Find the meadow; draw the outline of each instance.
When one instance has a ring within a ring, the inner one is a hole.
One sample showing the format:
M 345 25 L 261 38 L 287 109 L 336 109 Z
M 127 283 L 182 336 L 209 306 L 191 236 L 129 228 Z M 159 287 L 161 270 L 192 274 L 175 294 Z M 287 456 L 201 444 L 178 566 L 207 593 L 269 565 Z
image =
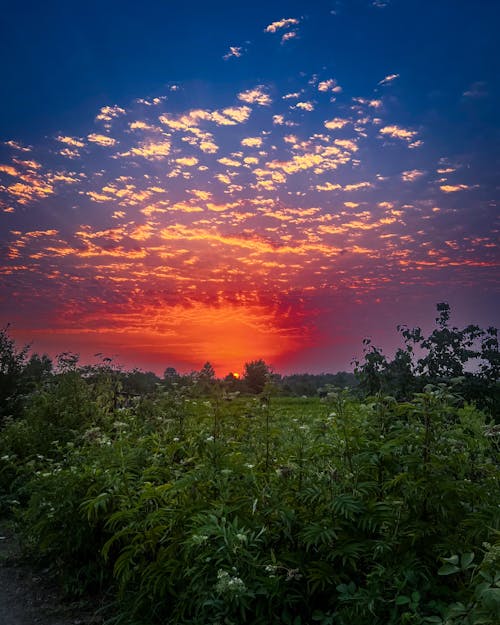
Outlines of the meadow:
M 36 395 L 23 418 L 7 423 L 2 430 L 0 466 L 3 511 L 16 516 L 26 552 L 50 569 L 72 595 L 105 589 L 114 614 L 109 622 L 133 624 L 287 624 L 496 623 L 500 613 L 500 582 L 499 431 L 481 411 L 461 401 L 444 387 L 430 388 L 404 403 L 383 395 L 362 400 L 343 390 L 331 390 L 324 398 L 274 397 L 269 386 L 259 396 L 230 396 L 219 387 L 206 397 L 194 397 L 184 389 L 157 392 L 154 397 L 138 397 L 132 407 L 113 408 L 111 375 L 104 370 L 91 386 L 76 367 L 60 376 L 56 384 Z
M 54 370 L 49 360 L 18 349 L 5 331 L 0 332 L 0 514 L 15 523 L 26 557 L 59 583 L 69 597 L 99 594 L 106 605 L 105 616 L 108 625 L 367 625 L 490 625 L 500 622 L 500 494 L 499 355 L 496 329 L 449 328 L 447 305 L 438 305 L 437 328 L 427 337 L 418 329 L 401 329 L 407 345 L 390 360 L 367 340 L 364 361 L 356 365 L 356 384 L 351 374 L 279 377 L 261 361 L 247 362 L 245 377 L 217 380 L 208 362 L 199 373 L 181 376 L 168 367 L 163 379 L 140 371 L 124 372 L 107 360 L 97 366 L 81 366 L 76 356 L 62 353 Z M 463 369 L 468 356 L 480 361 L 474 373 Z M 416 361 L 410 341 L 426 349 Z M 309 396 L 296 393 L 309 388 Z

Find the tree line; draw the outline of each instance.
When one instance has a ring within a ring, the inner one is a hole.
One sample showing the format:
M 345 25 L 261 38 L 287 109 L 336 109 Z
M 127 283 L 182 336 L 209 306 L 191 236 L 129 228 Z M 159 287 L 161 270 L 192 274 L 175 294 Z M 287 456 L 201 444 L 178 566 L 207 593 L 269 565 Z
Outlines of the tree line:
M 361 398 L 378 394 L 394 397 L 397 401 L 407 401 L 430 385 L 445 385 L 452 388 L 464 401 L 472 402 L 499 420 L 500 416 L 500 361 L 497 329 L 493 327 L 483 329 L 476 325 L 459 328 L 450 324 L 451 312 L 448 303 L 438 303 L 434 329 L 427 336 L 420 327 L 397 326 L 403 343 L 391 359 L 368 338 L 363 341 L 363 359 L 353 361 L 354 372 L 279 375 L 262 359 L 246 362 L 242 376 L 230 372 L 224 379 L 217 379 L 212 363 L 206 362 L 200 370 L 185 374 L 180 373 L 173 367 L 167 366 L 161 378 L 153 372 L 136 369 L 126 371 L 107 358 L 95 365 L 80 366 L 77 355 L 67 352 L 60 354 L 54 363 L 46 354 L 31 353 L 30 346 L 18 347 L 10 335 L 8 326 L 0 331 L 0 421 L 9 416 L 20 416 L 27 399 L 43 385 L 56 383 L 58 377 L 71 371 L 76 372 L 91 386 L 98 385 L 103 375 L 114 389 L 113 408 L 136 397 L 152 396 L 160 391 L 189 393 L 194 396 L 204 396 L 219 392 L 228 396 L 239 394 L 257 395 L 267 393 L 288 396 L 323 396 L 335 388 L 349 388 Z

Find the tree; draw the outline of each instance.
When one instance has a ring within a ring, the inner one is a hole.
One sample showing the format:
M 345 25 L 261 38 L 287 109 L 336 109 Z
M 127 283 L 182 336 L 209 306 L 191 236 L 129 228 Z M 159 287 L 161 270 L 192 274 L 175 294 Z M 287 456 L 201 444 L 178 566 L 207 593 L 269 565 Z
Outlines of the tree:
M 213 389 L 216 381 L 216 377 L 214 367 L 208 360 L 203 366 L 197 376 L 198 380 L 198 384 L 199 390 L 202 394 L 209 394 Z
M 22 374 L 26 385 L 32 390 L 42 383 L 49 379 L 53 372 L 53 365 L 52 361 L 48 355 L 44 353 L 41 357 L 38 353 L 34 353 L 30 357 L 25 366 Z
M 271 374 L 271 368 L 261 359 L 245 363 L 245 369 L 243 379 L 247 388 L 251 393 L 258 394 L 262 393 L 266 384 L 270 380 Z
M 388 363 L 387 359 L 380 348 L 374 346 L 369 338 L 363 339 L 364 351 L 364 361 L 362 364 L 357 360 L 354 361 L 354 370 L 359 379 L 359 386 L 362 393 L 369 395 L 373 395 L 383 390 L 383 385 L 384 373 L 387 369 Z
M 479 407 L 486 410 L 497 419 L 500 417 L 500 358 L 497 328 L 490 327 L 485 330 L 475 325 L 469 325 L 461 329 L 450 325 L 450 305 L 443 302 L 437 304 L 436 328 L 426 337 L 420 327 L 410 328 L 404 325 L 397 327 L 405 342 L 405 349 L 398 349 L 393 360 L 388 360 L 379 348 L 372 346 L 369 339 L 364 340 L 365 350 L 364 363 L 355 362 L 357 375 L 360 381 L 360 389 L 368 395 L 381 392 L 392 395 L 398 399 L 410 400 L 412 394 L 423 390 L 427 384 L 439 384 L 443 383 L 453 385 L 454 391 L 467 401 L 473 401 Z
M 8 334 L 8 325 L 0 331 L 0 423 L 7 415 L 19 416 L 24 390 L 23 385 L 24 380 L 22 374 L 25 367 L 29 346 L 25 346 L 18 350 L 13 339 Z
M 425 337 L 419 327 L 410 329 L 405 326 L 398 326 L 398 330 L 402 334 L 409 352 L 413 352 L 413 345 L 419 348 L 425 353 L 417 362 L 417 371 L 433 380 L 458 377 L 464 375 L 464 366 L 469 360 L 480 357 L 481 353 L 477 348 L 477 339 L 484 335 L 484 331 L 475 325 L 470 325 L 461 330 L 456 327 L 450 327 L 449 323 L 450 317 L 450 306 L 446 303 L 440 303 L 436 306 L 438 314 L 436 321 L 437 326 L 429 336 Z

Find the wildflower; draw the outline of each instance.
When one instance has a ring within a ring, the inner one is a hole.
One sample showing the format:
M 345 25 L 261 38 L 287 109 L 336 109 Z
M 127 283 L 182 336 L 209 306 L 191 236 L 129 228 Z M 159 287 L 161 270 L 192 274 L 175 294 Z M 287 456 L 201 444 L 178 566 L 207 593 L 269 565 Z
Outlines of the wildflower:
M 226 571 L 220 569 L 217 574 L 216 592 L 221 595 L 229 595 L 235 597 L 241 596 L 246 590 L 245 584 L 241 578 L 236 575 L 231 575 Z
M 200 545 L 204 543 L 208 540 L 208 536 L 206 535 L 200 535 L 194 534 L 191 538 L 192 542 L 197 545 Z

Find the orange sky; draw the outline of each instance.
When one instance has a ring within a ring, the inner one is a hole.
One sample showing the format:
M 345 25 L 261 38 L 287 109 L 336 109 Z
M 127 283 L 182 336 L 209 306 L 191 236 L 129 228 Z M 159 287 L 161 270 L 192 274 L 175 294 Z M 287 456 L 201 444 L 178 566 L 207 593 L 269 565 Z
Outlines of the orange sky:
M 192 34 L 204 25 L 197 15 L 171 14 L 177 25 L 174 41 L 158 40 L 158 55 L 167 44 L 176 69 L 160 67 L 148 87 L 129 74 L 120 97 L 98 94 L 95 107 L 65 118 L 61 107 L 67 99 L 54 96 L 33 131 L 38 109 L 30 112 L 21 131 L 0 135 L 0 324 L 11 323 L 15 336 L 42 352 L 77 351 L 88 361 L 99 351 L 123 363 L 162 371 L 170 365 L 189 372 L 210 359 L 219 375 L 242 370 L 246 361 L 262 358 L 284 371 L 348 369 L 369 334 L 389 349 L 396 347 L 396 324 L 424 325 L 433 321 L 436 301 L 449 301 L 458 323 L 498 324 L 498 174 L 493 151 L 497 114 L 495 86 L 484 78 L 485 57 L 462 43 L 454 49 L 454 60 L 465 54 L 459 71 L 448 58 L 455 31 L 452 27 L 431 40 L 440 53 L 430 57 L 432 47 L 421 47 L 416 58 L 405 56 L 406 37 L 398 40 L 398 10 L 389 3 L 368 2 L 354 10 L 349 2 L 329 11 L 320 3 L 304 3 L 301 10 L 284 16 L 267 7 L 249 7 L 254 19 L 212 23 L 210 39 Z M 408 25 L 426 35 L 435 22 L 412 16 Z M 351 34 L 360 31 L 360 48 L 355 50 Z M 431 60 L 439 58 L 449 70 L 441 72 Z M 111 74 L 105 84 L 118 86 Z

